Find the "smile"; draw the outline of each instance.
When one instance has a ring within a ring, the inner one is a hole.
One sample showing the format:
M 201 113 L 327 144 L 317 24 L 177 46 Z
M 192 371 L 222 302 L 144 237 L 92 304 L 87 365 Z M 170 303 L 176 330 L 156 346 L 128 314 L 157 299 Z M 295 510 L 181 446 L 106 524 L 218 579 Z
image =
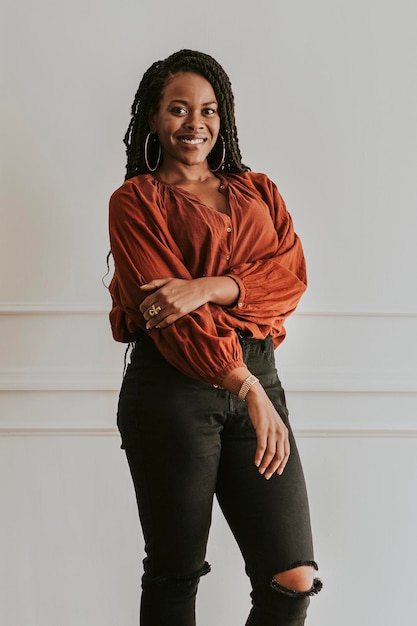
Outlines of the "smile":
M 202 138 L 191 139 L 183 138 L 179 138 L 179 140 L 183 143 L 193 145 L 201 144 L 205 142 L 206 140 Z

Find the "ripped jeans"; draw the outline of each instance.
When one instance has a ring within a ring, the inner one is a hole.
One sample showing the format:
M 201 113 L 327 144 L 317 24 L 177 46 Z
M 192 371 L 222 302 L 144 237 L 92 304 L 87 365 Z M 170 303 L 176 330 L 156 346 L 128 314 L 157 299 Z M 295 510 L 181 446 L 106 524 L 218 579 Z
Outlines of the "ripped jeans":
M 205 559 L 214 494 L 240 548 L 252 586 L 252 609 L 245 626 L 303 626 L 311 594 L 319 592 L 322 583 L 316 578 L 311 589 L 305 592 L 291 591 L 275 582 L 274 575 L 300 565 L 311 565 L 317 569 L 313 554 L 308 503 L 303 473 L 295 442 L 289 425 L 284 393 L 277 375 L 271 337 L 261 340 L 240 337 L 246 365 L 257 376 L 290 432 L 291 456 L 282 476 L 275 475 L 268 481 L 259 474 L 254 464 L 256 437 L 245 403 L 227 391 L 187 377 L 171 366 L 160 354 L 149 337 L 142 335 L 136 342 L 121 388 L 118 412 L 118 424 L 134 484 L 145 543 L 144 575 L 142 579 L 141 626 L 195 626 L 195 598 L 200 577 L 211 570 Z

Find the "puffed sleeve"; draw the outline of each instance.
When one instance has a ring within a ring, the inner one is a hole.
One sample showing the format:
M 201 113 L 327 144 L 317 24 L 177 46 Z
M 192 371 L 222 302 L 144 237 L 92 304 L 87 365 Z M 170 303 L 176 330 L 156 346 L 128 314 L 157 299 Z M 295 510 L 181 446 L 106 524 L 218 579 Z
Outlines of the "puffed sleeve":
M 188 376 L 219 386 L 225 375 L 235 368 L 243 366 L 241 347 L 237 335 L 228 323 L 223 308 L 208 303 L 165 328 L 146 331 L 143 316 L 139 310 L 139 305 L 148 294 L 140 290 L 140 286 L 160 277 L 192 278 L 183 261 L 181 253 L 167 228 L 163 207 L 159 206 L 158 197 L 151 187 L 143 194 L 138 186 L 127 180 L 111 197 L 109 208 L 109 228 L 111 249 L 115 265 L 115 273 L 109 288 L 113 301 L 113 309 L 110 316 L 114 339 L 128 342 L 139 329 L 150 334 L 157 348 L 172 365 Z
M 275 250 L 269 253 L 267 258 L 262 258 L 262 253 L 257 261 L 239 264 L 229 269 L 228 274 L 238 283 L 240 290 L 240 296 L 236 306 L 230 309 L 231 313 L 239 319 L 257 323 L 259 327 L 272 328 L 273 334 L 280 333 L 284 321 L 295 309 L 307 286 L 306 265 L 301 241 L 294 231 L 292 219 L 276 186 L 266 175 L 252 175 L 251 180 L 268 207 L 277 236 L 277 242 Z

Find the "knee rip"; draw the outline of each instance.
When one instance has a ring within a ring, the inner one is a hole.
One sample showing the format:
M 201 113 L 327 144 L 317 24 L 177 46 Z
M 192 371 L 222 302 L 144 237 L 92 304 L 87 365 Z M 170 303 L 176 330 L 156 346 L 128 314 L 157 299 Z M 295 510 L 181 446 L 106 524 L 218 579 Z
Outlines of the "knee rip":
M 314 571 L 318 569 L 317 564 L 313 561 L 307 561 L 305 562 L 299 562 L 295 563 L 286 570 L 275 575 L 271 582 L 271 587 L 276 591 L 290 597 L 311 596 L 316 595 L 322 588 L 322 583 L 320 579 L 314 577 Z

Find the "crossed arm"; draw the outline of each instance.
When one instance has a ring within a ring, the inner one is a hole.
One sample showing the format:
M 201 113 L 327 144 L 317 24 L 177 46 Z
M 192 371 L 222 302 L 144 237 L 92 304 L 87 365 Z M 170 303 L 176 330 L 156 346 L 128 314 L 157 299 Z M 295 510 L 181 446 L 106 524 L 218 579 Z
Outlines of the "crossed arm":
M 159 278 L 141 286 L 141 290 L 149 293 L 140 305 L 140 310 L 144 317 L 147 329 L 164 328 L 203 305 L 209 302 L 223 306 L 232 306 L 239 297 L 239 288 L 234 279 L 227 276 L 207 277 L 188 280 L 172 278 Z M 258 382 L 250 388 L 246 398 L 249 414 L 257 436 L 257 448 L 255 456 L 255 464 L 267 480 L 275 473 L 282 474 L 289 457 L 290 451 L 287 428 L 273 406 L 261 384 Z M 246 367 L 238 367 L 229 372 L 222 381 L 222 386 L 232 393 L 237 394 L 243 382 L 251 374 Z M 151 316 L 149 312 L 152 306 L 161 308 L 157 315 Z
M 167 227 L 164 216 L 152 199 L 138 197 L 140 190 L 129 184 L 114 195 L 110 208 L 110 229 L 111 245 L 118 273 L 117 304 L 133 326 L 144 328 L 155 335 L 155 342 L 162 350 L 173 341 L 181 342 L 185 336 L 194 359 L 191 374 L 190 363 L 181 361 L 176 352 L 171 350 L 169 361 L 189 375 L 210 381 L 215 373 L 224 370 L 223 378 L 217 378 L 218 384 L 236 395 L 250 373 L 239 356 L 234 333 L 230 334 L 220 321 L 221 334 L 216 332 L 217 320 L 221 307 L 232 307 L 235 317 L 272 327 L 276 318 L 285 318 L 295 307 L 305 287 L 305 270 L 302 249 L 293 232 L 291 221 L 282 202 L 278 199 L 276 203 L 271 200 L 280 247 L 272 258 L 242 264 L 233 268 L 230 275 L 193 278 L 181 260 L 182 256 Z M 246 397 L 249 415 L 255 430 L 258 443 L 254 461 L 260 473 L 268 479 L 274 474 L 283 472 L 290 454 L 287 428 L 273 406 L 259 381 L 251 387 Z M 201 337 L 209 339 L 213 348 L 213 363 L 207 363 L 199 352 L 197 343 L 192 341 Z M 258 295 L 242 308 L 234 307 L 237 301 L 240 307 L 242 298 L 246 302 L 245 292 Z M 155 270 L 149 262 L 158 258 L 158 278 L 154 278 Z M 234 352 L 235 367 L 230 367 L 229 349 Z M 153 305 L 159 314 L 151 316 L 149 312 Z M 182 320 L 186 315 L 188 320 L 183 325 Z

